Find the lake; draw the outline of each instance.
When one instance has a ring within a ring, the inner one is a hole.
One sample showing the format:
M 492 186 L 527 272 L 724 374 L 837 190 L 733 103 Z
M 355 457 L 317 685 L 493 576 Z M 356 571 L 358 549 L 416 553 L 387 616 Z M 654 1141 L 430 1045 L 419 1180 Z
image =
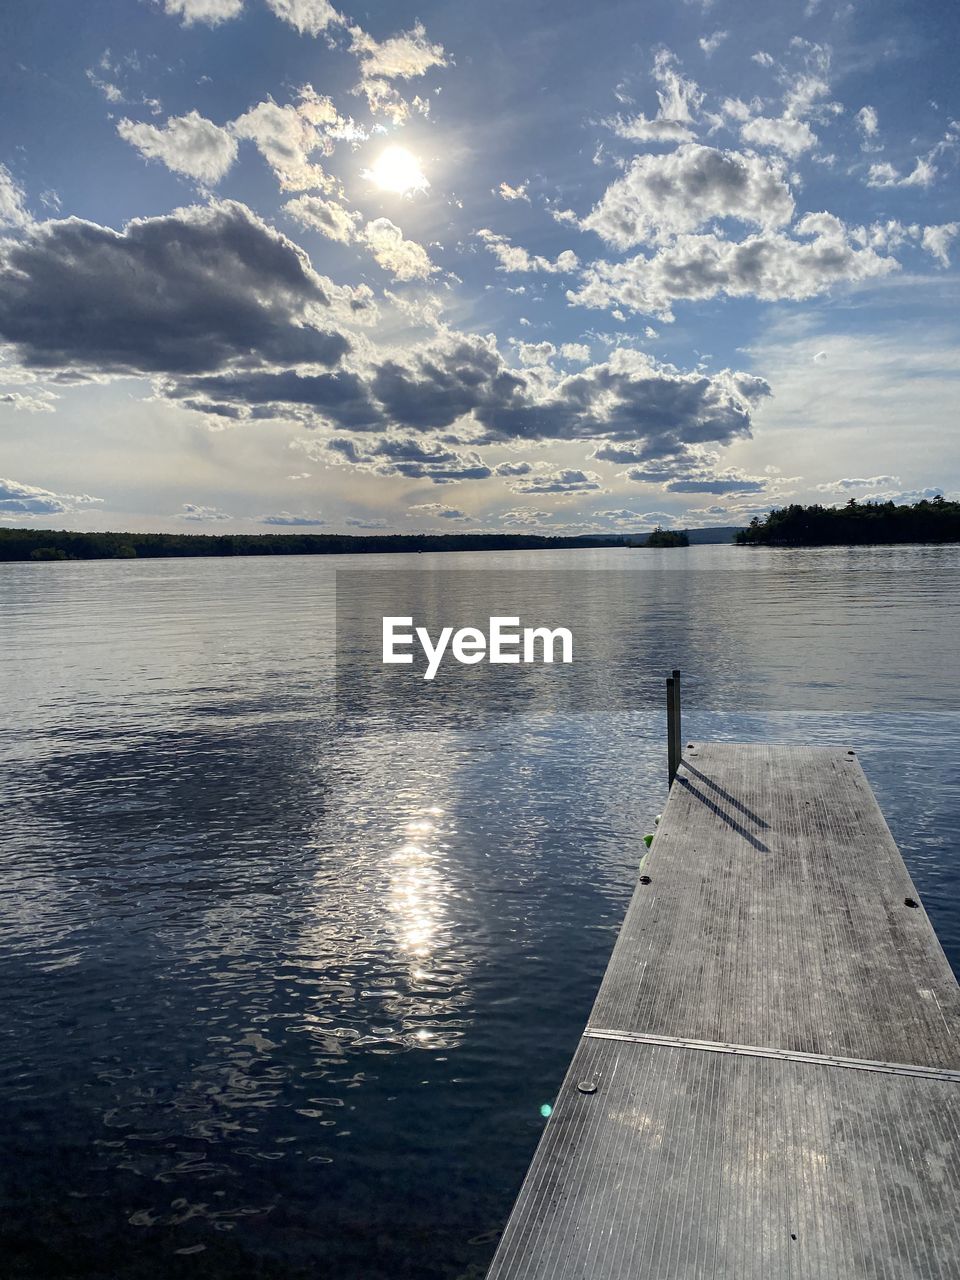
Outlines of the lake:
M 8 1277 L 344 1277 L 348 1280 L 481 1280 L 589 1011 L 634 884 L 642 843 L 667 795 L 662 679 L 675 664 L 684 670 L 684 737 L 854 745 L 955 971 L 960 963 L 960 547 L 782 550 L 703 546 L 680 551 L 593 550 L 393 556 L 121 561 L 0 565 L 3 664 L 0 1025 L 5 1040 L 0 1095 L 3 1272 Z M 524 572 L 577 621 L 585 602 L 557 596 L 587 571 L 616 580 L 616 638 L 593 698 L 553 706 L 500 679 L 497 708 L 450 716 L 448 702 L 410 715 L 335 686 L 335 571 L 350 569 L 349 590 L 375 609 L 381 571 Z

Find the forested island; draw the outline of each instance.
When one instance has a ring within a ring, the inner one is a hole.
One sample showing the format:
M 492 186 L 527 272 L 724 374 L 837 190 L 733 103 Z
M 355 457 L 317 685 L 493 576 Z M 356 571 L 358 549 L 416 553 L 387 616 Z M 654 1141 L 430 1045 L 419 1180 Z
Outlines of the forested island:
M 755 517 L 747 528 L 739 531 L 736 536 L 737 544 L 783 546 L 892 544 L 899 543 L 939 543 L 960 541 L 960 503 L 937 497 L 910 505 L 887 502 L 859 502 L 852 498 L 844 507 L 805 506 L 796 504 L 773 510 L 764 518 Z
M 226 557 L 260 555 L 290 555 L 563 549 L 636 546 L 636 536 L 624 534 L 591 534 L 572 536 L 514 533 L 315 534 L 202 534 L 60 531 L 26 528 L 0 529 L 0 561 L 45 561 L 179 557 Z M 691 538 L 700 543 L 732 542 L 737 529 L 725 527 L 692 531 Z
M 665 530 L 658 526 L 648 537 L 643 545 L 650 548 L 664 548 L 687 547 L 691 544 L 688 531 Z

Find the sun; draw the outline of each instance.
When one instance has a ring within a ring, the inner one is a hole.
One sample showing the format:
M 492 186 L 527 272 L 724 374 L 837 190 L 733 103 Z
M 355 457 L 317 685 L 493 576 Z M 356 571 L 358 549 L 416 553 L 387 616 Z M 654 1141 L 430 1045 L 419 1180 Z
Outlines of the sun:
M 382 190 L 402 195 L 428 188 L 430 184 L 421 169 L 419 160 L 410 151 L 400 146 L 394 145 L 387 148 L 382 152 L 366 175 Z

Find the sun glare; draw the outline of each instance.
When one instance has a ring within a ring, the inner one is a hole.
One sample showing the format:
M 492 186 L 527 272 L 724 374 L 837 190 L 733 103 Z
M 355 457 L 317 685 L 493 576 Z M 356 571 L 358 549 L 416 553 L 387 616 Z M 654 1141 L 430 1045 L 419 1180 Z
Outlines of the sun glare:
M 419 161 L 411 152 L 401 146 L 390 146 L 383 151 L 368 172 L 369 178 L 382 190 L 402 195 L 427 188 L 429 183 L 421 169 Z

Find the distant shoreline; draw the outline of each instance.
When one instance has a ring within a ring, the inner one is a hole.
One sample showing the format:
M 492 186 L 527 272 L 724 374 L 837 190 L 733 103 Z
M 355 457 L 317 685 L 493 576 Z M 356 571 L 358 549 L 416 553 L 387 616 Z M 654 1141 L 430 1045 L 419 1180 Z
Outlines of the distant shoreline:
M 561 535 L 457 533 L 443 534 L 191 534 L 100 532 L 82 532 L 33 529 L 0 529 L 0 562 L 220 557 L 265 555 L 383 554 L 421 552 L 490 551 L 610 548 L 640 549 L 650 531 L 632 534 Z M 732 544 L 738 530 L 735 526 L 689 530 L 690 544 L 718 543 Z

